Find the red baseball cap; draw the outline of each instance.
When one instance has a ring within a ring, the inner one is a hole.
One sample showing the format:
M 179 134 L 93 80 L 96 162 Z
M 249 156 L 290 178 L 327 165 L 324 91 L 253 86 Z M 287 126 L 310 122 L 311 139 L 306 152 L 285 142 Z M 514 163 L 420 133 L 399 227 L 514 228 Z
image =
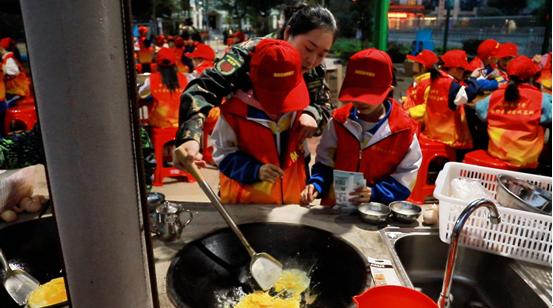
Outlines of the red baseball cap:
M 13 40 L 9 37 L 5 37 L 0 40 L 0 47 L 4 49 L 10 48 L 8 47 L 11 45 L 12 41 Z
M 162 48 L 157 52 L 156 57 L 156 62 L 158 65 L 165 66 L 175 65 L 176 61 L 175 54 L 171 49 L 167 48 Z
M 529 58 L 525 56 L 518 56 L 509 62 L 507 66 L 507 74 L 510 76 L 515 76 L 519 78 L 517 79 L 524 80 L 528 80 L 535 76 L 535 75 L 541 71 L 540 67 L 536 64 Z
M 213 49 L 208 45 L 202 43 L 198 43 L 192 52 L 188 53 L 186 53 L 186 56 L 190 58 L 201 58 L 205 60 L 214 61 L 216 55 Z
M 339 100 L 345 102 L 351 101 L 369 104 L 379 104 L 383 102 L 392 88 L 393 75 L 392 70 L 393 65 L 390 56 L 385 52 L 374 48 L 370 48 L 358 52 L 351 56 L 347 65 L 346 75 L 339 94 Z
M 477 51 L 477 55 L 480 59 L 485 60 L 489 58 L 490 57 L 495 57 L 500 44 L 498 41 L 491 39 L 487 39 L 482 42 L 478 47 Z
M 267 38 L 260 41 L 257 45 L 250 63 L 250 76 L 253 86 L 254 93 L 260 104 L 266 113 L 274 115 L 278 115 L 287 112 L 303 110 L 309 103 L 309 93 L 306 86 L 301 69 L 302 65 L 301 57 L 298 51 L 291 45 L 285 41 Z
M 448 68 L 455 68 L 459 67 L 464 69 L 467 71 L 471 71 L 476 68 L 468 62 L 467 53 L 463 50 L 458 49 L 456 50 L 450 50 L 445 53 L 440 57 L 443 63 L 443 67 Z
M 162 45 L 165 41 L 165 37 L 163 35 L 159 35 L 155 37 L 155 41 L 157 45 Z
M 515 43 L 507 42 L 500 44 L 500 45 L 495 55 L 498 59 L 509 57 L 514 57 L 518 56 L 518 47 Z
M 415 56 L 411 55 L 407 55 L 407 59 L 422 64 L 427 70 L 431 68 L 434 64 L 438 62 L 438 57 L 436 54 L 429 50 L 422 50 L 420 53 Z
M 145 26 L 140 26 L 138 29 L 139 34 L 142 36 L 146 36 L 147 32 L 148 34 L 149 28 Z
M 180 47 L 184 47 L 184 41 L 182 37 L 178 36 L 177 36 L 174 41 L 175 47 L 182 48 Z

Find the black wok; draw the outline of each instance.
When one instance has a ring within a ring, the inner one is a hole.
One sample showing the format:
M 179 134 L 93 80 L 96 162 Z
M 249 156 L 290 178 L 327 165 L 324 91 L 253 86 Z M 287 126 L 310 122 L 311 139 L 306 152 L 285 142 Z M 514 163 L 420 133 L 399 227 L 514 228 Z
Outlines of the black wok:
M 55 278 L 62 276 L 63 261 L 60 249 L 57 227 L 53 218 L 49 217 L 9 225 L 4 228 L 0 229 L 0 245 L 10 264 L 16 263 L 21 266 L 27 272 L 37 279 L 41 283 L 45 283 Z M 0 307 L 4 308 L 19 307 L 8 294 L 2 286 L 0 286 Z M 0 269 L 1 275 L 5 273 Z
M 349 244 L 326 231 L 312 227 L 294 224 L 272 223 L 252 223 L 238 226 L 255 249 L 268 252 L 283 263 L 284 268 L 298 268 L 310 273 L 312 293 L 318 294 L 316 301 L 307 307 L 336 308 L 351 306 L 353 296 L 362 292 L 366 286 L 367 273 L 365 259 Z M 170 299 L 178 307 L 202 308 L 217 307 L 217 294 L 222 294 L 238 286 L 242 286 L 245 291 L 251 291 L 251 284 L 247 283 L 243 278 L 248 269 L 249 255 L 229 228 L 225 228 L 190 243 L 179 252 L 173 260 L 167 274 L 167 288 Z

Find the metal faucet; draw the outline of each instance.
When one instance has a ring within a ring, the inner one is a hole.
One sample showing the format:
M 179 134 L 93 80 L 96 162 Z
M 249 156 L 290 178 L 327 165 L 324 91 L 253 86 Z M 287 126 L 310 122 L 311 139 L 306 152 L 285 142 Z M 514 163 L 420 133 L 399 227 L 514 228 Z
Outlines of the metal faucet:
M 444 276 L 442 288 L 438 302 L 438 308 L 444 308 L 449 306 L 449 298 L 457 254 L 458 241 L 461 234 L 461 231 L 465 223 L 473 212 L 480 207 L 486 207 L 490 212 L 489 220 L 493 224 L 500 224 L 500 219 L 499 214 L 495 205 L 493 202 L 487 199 L 477 199 L 470 203 L 459 216 L 452 230 L 448 255 Z

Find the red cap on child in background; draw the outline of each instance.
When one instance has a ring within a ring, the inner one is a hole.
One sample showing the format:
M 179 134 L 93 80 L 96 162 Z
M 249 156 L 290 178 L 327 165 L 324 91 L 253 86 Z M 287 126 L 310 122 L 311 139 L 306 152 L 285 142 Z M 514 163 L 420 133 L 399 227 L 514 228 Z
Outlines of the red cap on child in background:
M 186 56 L 190 58 L 200 58 L 205 60 L 214 61 L 216 55 L 214 50 L 208 45 L 202 43 L 198 43 L 193 51 L 189 53 L 186 53 Z
M 510 76 L 514 76 L 521 80 L 525 81 L 529 80 L 541 71 L 540 67 L 529 58 L 525 56 L 518 56 L 509 62 L 507 66 L 507 74 Z
M 498 41 L 491 39 L 487 39 L 482 42 L 478 47 L 477 52 L 477 56 L 484 61 L 491 57 L 495 57 L 500 44 Z
M 176 61 L 175 54 L 171 49 L 167 48 L 164 47 L 159 50 L 156 55 L 156 62 L 158 65 L 165 66 L 175 65 Z
M 440 57 L 443 63 L 443 68 L 457 68 L 457 67 L 465 69 L 467 71 L 471 71 L 475 69 L 474 65 L 469 64 L 466 52 L 463 50 L 456 49 L 458 50 L 450 50 L 445 53 Z
M 5 37 L 0 40 L 0 47 L 4 49 L 10 48 L 9 47 L 12 43 L 12 39 L 8 37 Z
M 155 37 L 155 41 L 156 45 L 160 46 L 164 44 L 165 40 L 165 37 L 163 35 L 159 35 Z
M 357 102 L 369 104 L 379 104 L 383 102 L 392 88 L 393 74 L 392 69 L 393 65 L 391 59 L 387 53 L 374 48 L 370 48 L 358 52 L 351 56 L 347 65 L 346 75 L 339 94 L 339 100 L 345 102 Z
M 495 56 L 499 59 L 509 57 L 514 57 L 518 56 L 518 48 L 516 44 L 511 42 L 508 42 L 500 44 L 499 48 L 498 48 Z
M 175 47 L 182 48 L 180 47 L 184 47 L 184 41 L 182 37 L 178 36 L 175 39 L 174 43 Z
M 266 113 L 273 115 L 279 115 L 287 112 L 303 110 L 309 103 L 309 93 L 302 74 L 302 61 L 299 52 L 291 45 L 285 41 L 267 38 L 260 41 L 257 45 L 250 63 L 250 76 L 253 86 L 255 96 Z
M 149 30 L 148 27 L 144 26 L 140 26 L 138 29 L 139 35 L 142 36 L 146 36 Z
M 406 56 L 408 60 L 422 64 L 427 70 L 431 68 L 432 66 L 438 62 L 438 56 L 434 53 L 432 51 L 428 50 L 425 49 L 415 56 L 411 55 Z

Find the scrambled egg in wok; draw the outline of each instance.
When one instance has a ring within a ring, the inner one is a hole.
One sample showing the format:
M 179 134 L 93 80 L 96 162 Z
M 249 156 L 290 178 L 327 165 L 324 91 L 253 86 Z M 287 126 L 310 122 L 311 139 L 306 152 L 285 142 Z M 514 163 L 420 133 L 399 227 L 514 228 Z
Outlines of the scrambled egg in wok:
M 28 299 L 27 304 L 29 308 L 34 308 L 45 307 L 56 304 L 66 302 L 67 298 L 65 286 L 63 277 L 62 277 L 51 280 L 50 282 L 41 285 L 30 294 Z
M 279 279 L 275 284 L 272 290 L 264 292 L 262 291 L 257 291 L 242 298 L 235 308 L 300 308 L 301 294 L 309 287 L 310 281 L 305 272 L 295 269 L 291 269 L 289 270 L 284 270 Z

